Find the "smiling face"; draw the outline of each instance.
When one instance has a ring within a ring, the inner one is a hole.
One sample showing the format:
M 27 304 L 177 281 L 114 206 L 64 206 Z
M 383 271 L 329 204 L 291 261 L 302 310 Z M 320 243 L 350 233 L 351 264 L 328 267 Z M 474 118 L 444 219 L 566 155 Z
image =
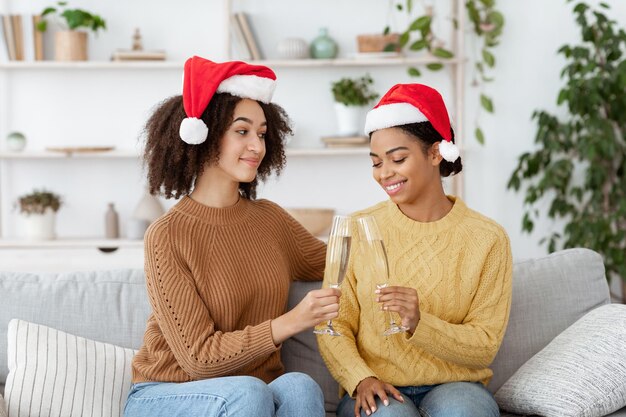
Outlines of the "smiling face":
M 232 122 L 220 140 L 219 155 L 218 162 L 207 169 L 214 175 L 218 175 L 229 181 L 237 183 L 247 183 L 253 181 L 257 175 L 258 169 L 266 153 L 265 142 L 265 137 L 267 130 L 267 124 L 264 112 L 261 107 L 255 100 L 243 99 L 236 106 L 233 113 Z
M 436 144 L 431 146 L 424 152 L 422 143 L 418 140 L 399 128 L 394 127 L 376 131 L 372 134 L 370 144 L 370 155 L 372 162 L 374 180 L 379 183 L 394 203 L 401 207 L 407 205 L 415 205 L 422 201 L 440 197 L 442 189 L 439 167 L 441 160 Z

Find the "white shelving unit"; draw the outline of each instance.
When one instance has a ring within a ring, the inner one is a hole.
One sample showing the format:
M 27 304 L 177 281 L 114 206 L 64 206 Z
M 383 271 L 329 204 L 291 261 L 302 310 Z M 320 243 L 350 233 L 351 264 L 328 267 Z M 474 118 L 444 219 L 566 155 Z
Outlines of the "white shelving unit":
M 291 71 L 300 69 L 321 70 L 332 68 L 361 68 L 373 71 L 377 68 L 421 66 L 436 62 L 443 63 L 449 71 L 453 93 L 455 128 L 456 132 L 463 132 L 464 77 L 465 62 L 463 38 L 464 28 L 464 18 L 459 18 L 458 28 L 452 38 L 452 48 L 455 53 L 455 59 L 443 60 L 430 56 L 408 56 L 392 58 L 343 58 L 335 59 L 271 60 L 252 61 L 258 64 L 266 65 L 278 71 Z M 38 71 L 47 72 L 68 72 L 70 77 L 75 73 L 104 71 L 135 72 L 183 71 L 183 61 L 139 62 L 111 62 L 107 61 L 65 62 L 43 61 L 39 62 L 0 62 L 0 89 L 3 93 L 0 98 L 0 125 L 7 122 L 9 117 L 10 95 L 6 93 L 10 77 Z M 138 164 L 140 155 L 137 149 L 118 149 L 113 151 L 89 153 L 75 153 L 69 154 L 40 150 L 31 150 L 23 152 L 0 151 L 0 199 L 2 195 L 2 176 L 6 171 L 3 166 L 24 161 L 66 160 L 70 163 L 77 160 L 124 160 Z M 0 249 L 61 248 L 84 248 L 88 247 L 105 248 L 140 248 L 143 242 L 120 239 L 111 240 L 92 238 L 62 238 L 48 242 L 35 242 L 3 238 L 2 229 L 2 209 L 0 206 Z M 315 158 L 361 156 L 368 155 L 368 150 L 365 146 L 356 148 L 287 148 L 286 155 L 290 158 Z M 230 51 L 230 18 L 235 0 L 224 0 L 226 51 Z M 459 0 L 450 0 L 456 16 L 464 16 L 464 3 Z M 462 194 L 462 177 L 455 175 L 453 183 L 453 193 Z M 463 155 L 463 144 L 459 139 L 458 144 Z M 256 32 L 262 37 L 263 31 Z M 458 139 L 464 135 L 457 134 Z

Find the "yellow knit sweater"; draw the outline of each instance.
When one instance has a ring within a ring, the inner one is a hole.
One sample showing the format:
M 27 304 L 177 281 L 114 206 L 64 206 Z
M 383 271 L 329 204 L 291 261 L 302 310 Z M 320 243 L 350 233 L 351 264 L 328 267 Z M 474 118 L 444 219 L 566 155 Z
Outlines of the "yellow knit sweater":
M 381 230 L 389 261 L 390 284 L 415 288 L 419 296 L 421 319 L 413 335 L 406 333 L 386 337 L 382 335 L 387 320 L 375 298 L 376 281 L 367 274 L 363 264 L 368 261 L 359 256 L 358 243 L 354 241 L 348 273 L 343 283 L 339 317 L 332 322 L 343 337 L 318 336 L 320 351 L 331 373 L 344 389 L 353 396 L 360 381 L 371 376 L 396 386 L 418 386 L 458 381 L 479 381 L 486 384 L 492 375 L 489 366 L 499 349 L 508 320 L 511 295 L 512 259 L 508 237 L 502 227 L 493 221 L 470 209 L 458 198 L 448 197 L 454 204 L 452 210 L 443 218 L 435 222 L 419 223 L 405 216 L 393 202 L 387 201 L 357 213 L 353 216 L 370 215 L 375 218 Z
M 232 207 L 219 209 L 205 206 L 185 196 L 176 206 L 150 226 L 145 237 L 145 271 L 148 295 L 153 311 L 148 320 L 143 345 L 133 360 L 133 382 L 157 381 L 180 382 L 232 375 L 250 375 L 269 382 L 283 373 L 278 346 L 273 343 L 270 321 L 285 312 L 291 279 L 322 280 L 325 259 L 325 244 L 314 237 L 277 205 L 266 200 L 253 201 L 242 199 Z

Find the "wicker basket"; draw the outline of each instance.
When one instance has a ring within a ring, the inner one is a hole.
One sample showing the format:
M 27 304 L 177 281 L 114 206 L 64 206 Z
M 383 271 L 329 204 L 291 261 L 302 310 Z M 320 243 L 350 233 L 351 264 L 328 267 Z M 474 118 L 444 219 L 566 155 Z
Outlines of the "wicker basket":
M 399 43 L 399 39 L 400 35 L 396 33 L 392 33 L 387 35 L 377 34 L 372 34 L 368 35 L 366 34 L 357 36 L 358 50 L 359 53 L 378 52 L 383 52 L 386 46 L 390 44 L 396 44 L 396 52 L 400 52 Z

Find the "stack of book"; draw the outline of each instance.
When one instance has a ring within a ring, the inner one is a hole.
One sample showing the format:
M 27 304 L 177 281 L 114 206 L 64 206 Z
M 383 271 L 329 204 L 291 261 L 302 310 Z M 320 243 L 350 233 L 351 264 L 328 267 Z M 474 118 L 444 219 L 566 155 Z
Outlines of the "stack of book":
M 253 32 L 248 16 L 243 12 L 236 12 L 231 17 L 231 24 L 234 40 L 234 45 L 238 55 L 244 60 L 259 60 L 263 59 L 263 55 Z
M 147 61 L 164 60 L 166 59 L 166 55 L 165 51 L 161 50 L 153 50 L 149 51 L 139 50 L 126 50 L 118 49 L 112 54 L 111 61 Z
M 0 15 L 0 21 L 2 25 L 2 34 L 7 57 L 11 61 L 26 61 L 43 60 L 43 34 L 36 29 L 37 23 L 41 21 L 41 15 Z

